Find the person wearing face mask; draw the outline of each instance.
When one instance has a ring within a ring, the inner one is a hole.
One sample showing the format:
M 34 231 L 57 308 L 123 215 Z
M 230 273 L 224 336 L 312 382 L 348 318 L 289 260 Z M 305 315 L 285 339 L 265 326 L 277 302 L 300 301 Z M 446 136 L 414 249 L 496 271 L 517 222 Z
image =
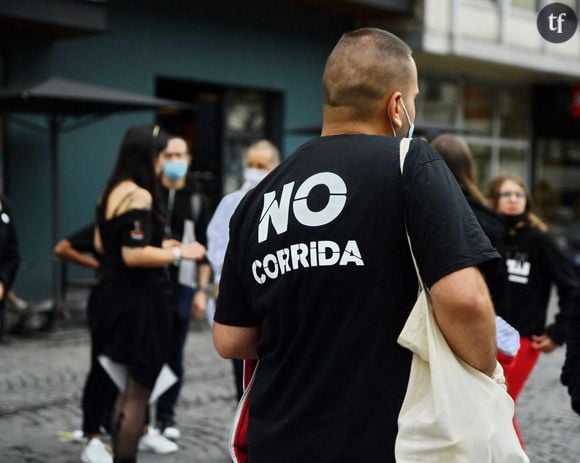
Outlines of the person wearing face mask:
M 176 424 L 175 415 L 175 406 L 178 399 L 184 372 L 184 348 L 191 319 L 200 317 L 206 311 L 211 270 L 208 260 L 196 261 L 182 261 L 170 268 L 170 281 L 178 302 L 178 311 L 173 325 L 174 331 L 172 336 L 169 365 L 178 377 L 178 382 L 162 395 L 157 402 L 156 417 L 157 426 L 163 436 L 173 440 L 178 440 L 181 434 Z M 171 137 L 166 148 L 157 156 L 157 163 L 161 171 L 161 199 L 166 217 L 164 238 L 185 244 L 196 241 L 206 246 L 206 230 L 210 215 L 209 208 L 204 196 L 189 187 L 186 176 L 192 159 L 186 140 L 179 137 Z
M 288 463 L 318 461 L 348 463 L 401 462 L 396 453 L 398 421 L 409 382 L 412 353 L 396 342 L 417 299 L 417 277 L 407 239 L 408 231 L 421 275 L 430 292 L 438 326 L 455 355 L 490 378 L 496 375 L 495 316 L 487 288 L 478 266 L 500 258 L 481 228 L 453 176 L 437 152 L 422 140 L 412 139 L 401 169 L 401 138 L 413 135 L 416 97 L 419 91 L 417 70 L 410 47 L 392 33 L 374 28 L 363 28 L 344 33 L 328 57 L 323 74 L 322 133 L 301 146 L 244 197 L 230 221 L 230 240 L 223 263 L 213 328 L 215 348 L 222 357 L 259 361 L 252 380 L 242 400 L 231 440 L 233 461 Z
M 214 274 L 214 283 L 218 288 L 225 254 L 229 240 L 229 222 L 234 212 L 246 193 L 259 184 L 280 162 L 279 150 L 269 140 L 259 140 L 248 147 L 244 162 L 244 182 L 240 189 L 225 196 L 219 203 L 207 229 L 207 244 L 208 250 L 207 257 L 212 267 Z M 233 360 L 234 374 L 237 395 L 239 400 L 243 392 L 242 385 L 242 362 L 238 360 Z M 213 314 L 208 311 L 208 319 L 212 322 Z
M 508 273 L 508 284 L 509 310 L 505 313 L 499 313 L 520 332 L 520 348 L 514 359 L 498 358 L 503 366 L 509 395 L 516 401 L 538 360 L 540 353 L 550 353 L 565 341 L 569 322 L 568 318 L 573 309 L 578 292 L 579 282 L 571 262 L 558 247 L 553 238 L 547 233 L 548 227 L 533 211 L 529 193 L 521 179 L 514 175 L 506 174 L 492 179 L 487 187 L 486 195 L 494 209 L 505 218 L 509 225 L 509 232 L 505 244 L 505 261 Z M 558 291 L 558 302 L 560 310 L 552 324 L 545 326 L 551 290 L 553 283 Z

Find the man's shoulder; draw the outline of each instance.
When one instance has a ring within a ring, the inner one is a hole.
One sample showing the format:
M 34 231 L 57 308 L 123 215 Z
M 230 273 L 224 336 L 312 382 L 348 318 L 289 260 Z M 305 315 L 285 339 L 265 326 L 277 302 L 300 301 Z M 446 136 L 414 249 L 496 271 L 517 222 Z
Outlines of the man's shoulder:
M 428 143 L 420 139 L 413 139 L 410 144 L 409 151 L 406 161 L 406 167 L 408 166 L 414 169 L 427 165 L 433 162 L 443 161 L 439 153 Z

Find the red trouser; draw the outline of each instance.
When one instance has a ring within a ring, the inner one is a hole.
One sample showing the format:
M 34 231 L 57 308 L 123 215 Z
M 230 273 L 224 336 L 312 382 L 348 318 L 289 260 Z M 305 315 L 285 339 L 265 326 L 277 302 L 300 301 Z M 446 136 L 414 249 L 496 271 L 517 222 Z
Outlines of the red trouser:
M 520 337 L 520 348 L 515 357 L 509 357 L 498 351 L 498 360 L 503 368 L 507 386 L 507 390 L 509 394 L 515 402 L 519 395 L 538 360 L 540 351 L 533 348 L 531 338 L 525 337 Z M 520 442 L 524 447 L 524 442 L 520 432 L 518 424 L 514 416 L 514 426 Z

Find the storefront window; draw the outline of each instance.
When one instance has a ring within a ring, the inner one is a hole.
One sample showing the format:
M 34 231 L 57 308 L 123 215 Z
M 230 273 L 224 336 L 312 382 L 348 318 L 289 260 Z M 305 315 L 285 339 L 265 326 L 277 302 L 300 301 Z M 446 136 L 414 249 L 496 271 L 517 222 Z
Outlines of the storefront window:
M 454 126 L 459 91 L 457 84 L 432 80 L 423 80 L 420 85 L 421 91 L 417 105 L 418 110 L 421 111 L 421 120 L 428 124 L 447 126 Z
M 530 112 L 530 106 L 527 89 L 508 89 L 500 92 L 498 100 L 500 123 L 500 136 L 504 138 L 514 138 L 523 139 L 527 138 L 528 126 L 528 119 Z
M 537 144 L 537 165 L 533 195 L 535 204 L 543 218 L 548 221 L 556 233 L 565 239 L 569 251 L 577 256 L 580 262 L 580 141 L 576 140 L 546 139 L 538 139 Z
M 470 146 L 472 153 L 474 157 L 477 168 L 477 180 L 479 188 L 483 191 L 485 190 L 485 187 L 491 177 L 491 150 L 490 146 L 474 144 L 472 143 Z
M 542 211 L 548 220 L 555 222 L 565 222 L 571 220 L 580 220 L 580 168 L 580 142 L 573 140 L 542 139 L 538 141 L 538 167 L 536 172 L 535 189 L 536 204 Z
M 499 165 L 499 173 L 510 173 L 516 175 L 526 181 L 527 179 L 526 150 L 513 148 L 500 148 Z
M 247 146 L 253 142 L 266 137 L 266 94 L 258 91 L 244 90 L 228 90 L 225 95 L 225 126 L 223 159 L 224 163 L 224 193 L 229 193 L 239 188 L 242 183 L 243 165 L 243 152 Z
M 493 105 L 496 100 L 495 90 L 491 87 L 482 86 L 471 84 L 465 85 L 464 94 L 463 116 L 465 129 L 470 133 L 482 135 L 492 135 L 493 110 Z

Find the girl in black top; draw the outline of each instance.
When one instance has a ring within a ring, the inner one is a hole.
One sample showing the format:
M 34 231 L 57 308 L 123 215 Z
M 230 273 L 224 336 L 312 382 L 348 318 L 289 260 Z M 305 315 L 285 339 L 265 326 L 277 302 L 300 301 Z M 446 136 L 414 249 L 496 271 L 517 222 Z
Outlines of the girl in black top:
M 510 305 L 510 311 L 504 316 L 520 333 L 520 348 L 514 361 L 508 365 L 503 365 L 509 393 L 516 400 L 538 359 L 541 352 L 550 352 L 565 341 L 567 326 L 567 317 L 573 306 L 579 284 L 572 264 L 560 250 L 547 232 L 547 225 L 532 212 L 529 194 L 522 180 L 513 175 L 501 175 L 490 182 L 487 189 L 487 194 L 495 209 L 506 218 L 510 226 L 510 231 L 506 244 L 506 264 L 509 282 L 508 286 Z M 546 319 L 552 283 L 557 286 L 560 310 L 553 324 L 546 327 Z
M 181 247 L 177 241 L 162 243 L 163 223 L 157 200 L 157 173 L 154 164 L 155 157 L 167 144 L 167 136 L 156 127 L 143 125 L 129 128 L 125 134 L 114 169 L 97 206 L 96 248 L 102 253 L 102 275 L 101 306 L 105 308 L 104 329 L 108 335 L 102 353 L 114 361 L 127 366 L 128 376 L 126 387 L 120 394 L 116 404 L 113 447 L 115 463 L 135 462 L 139 439 L 142 435 L 150 393 L 167 355 L 167 345 L 173 308 L 165 267 L 183 259 L 202 259 L 206 249 L 197 242 Z

